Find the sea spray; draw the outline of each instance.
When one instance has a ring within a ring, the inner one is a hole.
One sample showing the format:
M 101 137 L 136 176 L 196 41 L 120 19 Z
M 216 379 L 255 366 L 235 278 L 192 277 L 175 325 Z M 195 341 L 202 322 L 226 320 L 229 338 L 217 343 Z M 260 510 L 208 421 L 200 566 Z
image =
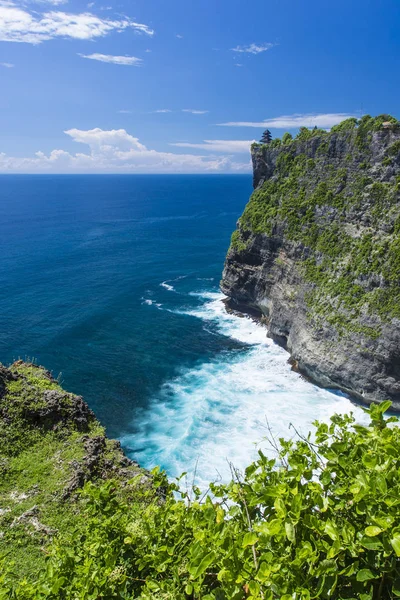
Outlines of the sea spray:
M 205 489 L 209 481 L 230 478 L 230 463 L 242 471 L 256 457 L 259 448 L 273 456 L 273 451 L 265 438 L 271 433 L 277 438 L 295 436 L 291 423 L 301 432 L 308 433 L 314 420 L 327 420 L 335 413 L 353 412 L 362 420 L 362 410 L 345 397 L 317 387 L 292 370 L 288 362 L 288 354 L 267 337 L 265 328 L 248 317 L 241 317 L 227 312 L 222 301 L 224 297 L 221 293 L 207 291 L 189 293 L 199 298 L 200 304 L 197 308 L 181 309 L 176 312 L 203 320 L 205 327 L 214 326 L 219 333 L 243 343 L 241 348 L 226 351 L 213 360 L 182 371 L 179 375 L 164 384 L 145 409 L 139 409 L 135 414 L 135 433 L 121 437 L 124 447 L 145 467 L 150 468 L 158 464 L 165 468 L 172 478 L 185 471 L 190 474 L 189 479 L 195 474 L 197 485 Z

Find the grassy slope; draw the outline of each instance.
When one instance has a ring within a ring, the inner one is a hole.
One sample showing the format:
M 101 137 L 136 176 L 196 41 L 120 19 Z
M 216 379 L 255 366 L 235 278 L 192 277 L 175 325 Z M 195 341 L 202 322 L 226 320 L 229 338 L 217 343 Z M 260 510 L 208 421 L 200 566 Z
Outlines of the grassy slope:
M 0 377 L 0 555 L 7 554 L 14 563 L 14 569 L 18 578 L 38 573 L 43 567 L 46 554 L 46 547 L 56 535 L 83 525 L 81 517 L 84 502 L 79 493 L 79 484 L 90 480 L 100 482 L 110 477 L 121 483 L 119 491 L 122 498 L 134 498 L 134 486 L 123 484 L 128 480 L 143 472 L 135 465 L 125 465 L 126 460 L 115 442 L 106 438 L 104 430 L 84 404 L 84 412 L 78 409 L 76 396 L 66 393 L 44 368 L 18 361 Z M 101 449 L 87 461 L 91 440 Z M 46 394 L 50 391 L 55 392 L 57 400 L 56 408 L 49 408 L 52 401 Z

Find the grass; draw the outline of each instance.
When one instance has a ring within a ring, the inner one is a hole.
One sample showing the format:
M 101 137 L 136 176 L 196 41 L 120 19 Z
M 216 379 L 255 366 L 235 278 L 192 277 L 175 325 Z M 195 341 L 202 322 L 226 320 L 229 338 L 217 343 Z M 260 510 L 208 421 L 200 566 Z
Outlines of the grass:
M 65 491 L 77 469 L 83 470 L 86 479 L 102 484 L 105 476 L 116 478 L 116 486 L 120 480 L 119 494 L 124 497 L 133 495 L 131 499 L 134 505 L 134 486 L 125 485 L 119 473 L 122 452 L 113 441 L 106 439 L 104 429 L 89 411 L 85 428 L 77 427 L 73 418 L 74 396 L 64 391 L 44 368 L 18 361 L 7 372 L 16 378 L 5 380 L 5 393 L 0 399 L 0 435 L 2 441 L 0 447 L 0 556 L 6 555 L 14 565 L 13 569 L 17 579 L 34 577 L 44 568 L 47 547 L 54 538 L 67 532 L 84 527 L 85 501 L 77 490 L 66 496 Z M 105 445 L 99 460 L 100 467 L 97 471 L 89 472 L 84 461 L 87 451 L 85 445 L 89 438 L 105 438 Z M 45 415 L 48 402 L 46 394 L 49 390 L 58 392 L 61 421 L 54 417 L 52 422 Z M 143 471 L 131 468 L 128 479 Z M 41 420 L 35 417 L 42 415 Z

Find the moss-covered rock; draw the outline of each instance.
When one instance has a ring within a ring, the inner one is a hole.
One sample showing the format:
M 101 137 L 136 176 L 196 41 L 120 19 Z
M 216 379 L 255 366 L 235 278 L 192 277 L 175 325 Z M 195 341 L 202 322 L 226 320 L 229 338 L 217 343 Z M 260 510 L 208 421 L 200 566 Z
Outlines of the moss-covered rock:
M 18 361 L 8 368 L 0 366 L 0 554 L 9 556 L 17 578 L 36 576 L 43 567 L 47 546 L 60 532 L 76 530 L 84 526 L 84 500 L 79 493 L 84 484 L 90 481 L 99 486 L 110 478 L 114 481 L 117 494 L 125 501 L 135 504 L 138 488 L 149 488 L 150 476 L 124 455 L 117 441 L 108 439 L 103 428 L 82 398 L 65 391 L 49 372 L 35 364 Z

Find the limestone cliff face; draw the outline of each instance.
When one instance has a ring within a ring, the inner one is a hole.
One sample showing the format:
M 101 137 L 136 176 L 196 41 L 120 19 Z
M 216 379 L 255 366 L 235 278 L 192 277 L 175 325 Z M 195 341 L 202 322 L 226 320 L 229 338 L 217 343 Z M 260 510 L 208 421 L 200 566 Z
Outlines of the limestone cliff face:
M 400 123 L 386 114 L 376 118 L 364 117 L 361 121 L 349 120 L 332 129 L 330 133 L 303 130 L 295 140 L 288 138 L 264 146 L 254 145 L 252 151 L 255 190 L 234 232 L 226 260 L 221 286 L 233 308 L 256 311 L 266 317 L 269 335 L 288 349 L 298 369 L 320 385 L 338 388 L 368 403 L 391 398 L 394 408 L 400 410 Z

